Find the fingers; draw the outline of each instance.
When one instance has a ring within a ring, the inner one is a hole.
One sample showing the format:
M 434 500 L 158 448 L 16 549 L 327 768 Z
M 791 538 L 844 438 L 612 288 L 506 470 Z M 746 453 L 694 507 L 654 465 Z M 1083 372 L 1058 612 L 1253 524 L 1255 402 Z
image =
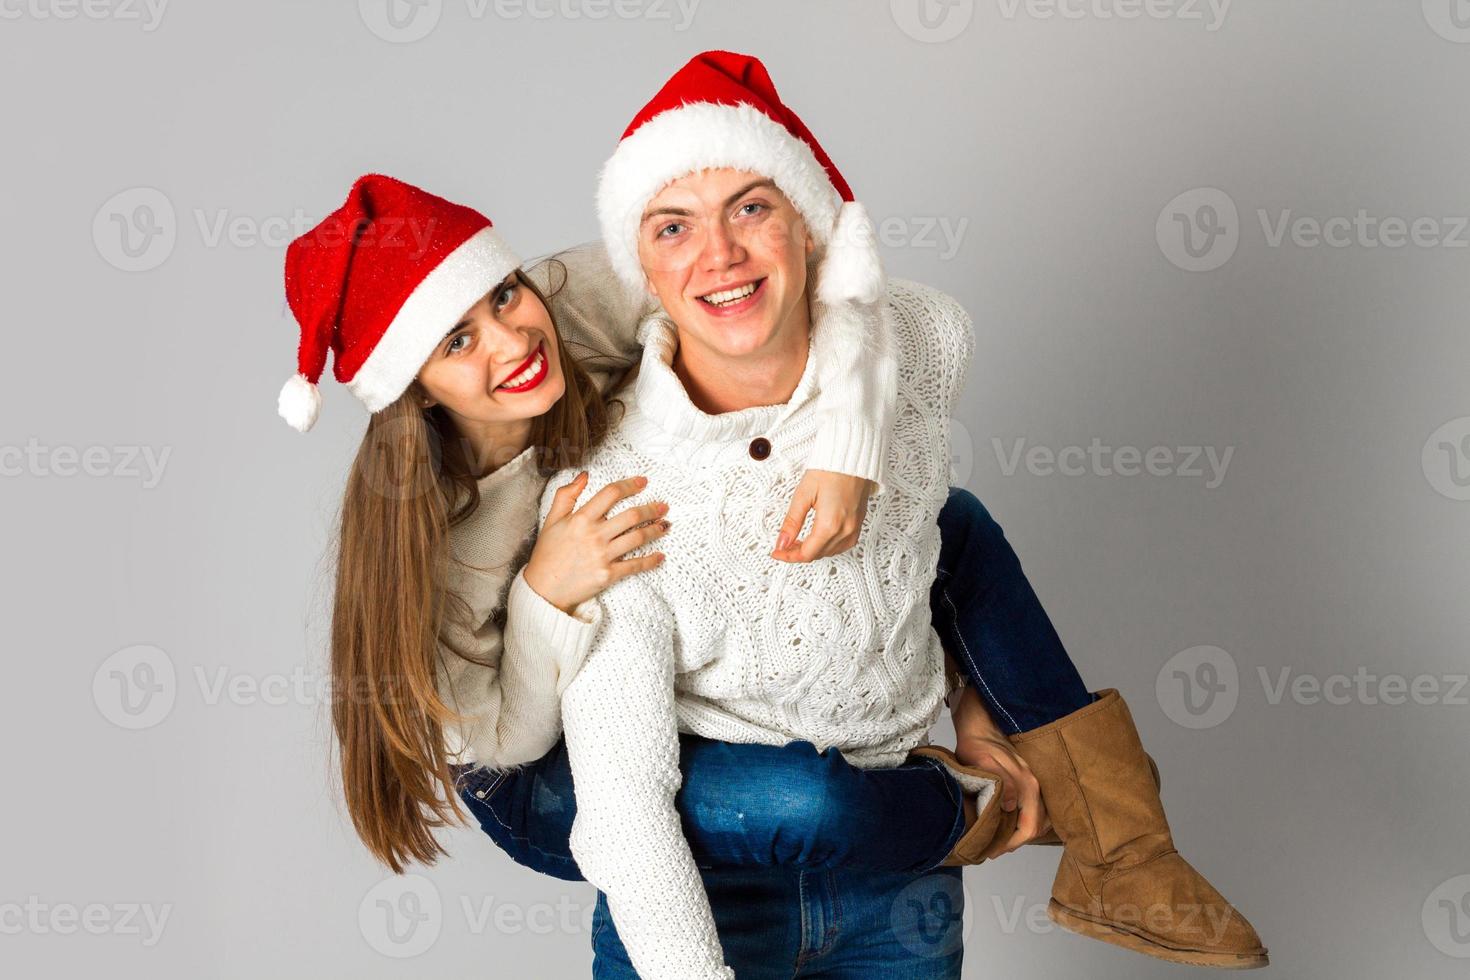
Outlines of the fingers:
M 664 555 L 660 552 L 655 552 L 647 555 L 615 561 L 611 566 L 611 570 L 614 581 L 655 568 L 664 561 Z
M 589 499 L 576 514 L 593 520 L 605 518 L 609 510 L 616 502 L 639 492 L 647 485 L 648 479 L 643 476 L 635 476 L 607 484 Z
M 1008 811 L 1015 809 L 1015 805 L 1019 804 L 1019 814 L 1014 832 L 1006 840 L 998 840 L 984 853 L 987 858 L 997 857 L 1015 850 L 1045 833 L 1050 827 L 1050 821 L 1040 794 L 1039 783 L 1027 767 L 1018 767 L 1013 775 L 1009 770 L 1003 774 L 1002 807 Z M 996 760 L 999 769 L 1009 769 L 1000 760 Z
M 810 489 L 807 481 L 803 480 L 797 488 L 780 529 L 773 555 L 787 551 L 796 544 L 807 515 L 814 505 L 816 497 L 814 490 Z
M 545 523 L 552 523 L 560 520 L 572 513 L 576 501 L 586 486 L 589 476 L 586 471 L 582 471 L 573 480 L 559 488 L 553 497 L 553 503 L 549 509 Z
M 638 526 L 655 520 L 665 515 L 669 508 L 665 502 L 654 502 L 632 507 L 606 519 L 605 528 L 607 538 L 611 540 Z
M 857 543 L 861 522 L 852 522 L 842 518 L 827 518 L 819 510 L 812 527 L 805 538 L 785 549 L 772 552 L 772 558 L 795 563 L 808 562 L 842 553 Z
M 665 520 L 660 520 L 654 523 L 628 531 L 612 540 L 608 554 L 609 559 L 615 561 L 666 533 L 671 525 Z

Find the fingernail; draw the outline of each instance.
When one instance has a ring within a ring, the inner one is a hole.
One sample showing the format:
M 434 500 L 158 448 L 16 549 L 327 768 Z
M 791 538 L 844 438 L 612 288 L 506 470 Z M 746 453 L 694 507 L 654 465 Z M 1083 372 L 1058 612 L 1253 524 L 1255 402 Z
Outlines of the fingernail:
M 785 550 L 789 545 L 789 532 L 782 531 L 778 537 L 776 548 L 777 551 Z

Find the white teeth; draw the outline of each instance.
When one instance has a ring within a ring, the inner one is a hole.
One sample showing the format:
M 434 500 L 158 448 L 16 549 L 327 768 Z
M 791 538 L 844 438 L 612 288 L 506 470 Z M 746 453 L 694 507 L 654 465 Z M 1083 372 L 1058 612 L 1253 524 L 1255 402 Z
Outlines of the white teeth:
M 749 283 L 744 286 L 729 290 L 717 292 L 700 297 L 704 301 L 717 306 L 729 305 L 748 296 L 754 292 L 757 287 L 758 283 Z
M 545 360 L 544 356 L 539 350 L 531 365 L 525 370 L 514 377 L 501 384 L 499 388 L 513 388 L 528 382 L 539 373 Z

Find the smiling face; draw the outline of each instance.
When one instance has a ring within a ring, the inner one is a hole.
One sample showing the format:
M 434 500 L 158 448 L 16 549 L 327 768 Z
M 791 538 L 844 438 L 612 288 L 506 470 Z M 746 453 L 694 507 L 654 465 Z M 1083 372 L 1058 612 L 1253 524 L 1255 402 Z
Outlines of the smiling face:
M 695 172 L 668 184 L 646 205 L 638 233 L 639 257 L 650 288 L 679 328 L 681 345 L 697 345 L 718 356 L 737 359 L 783 349 L 791 343 L 789 332 L 806 329 L 807 256 L 816 248 L 797 210 L 769 178 L 746 171 L 723 168 Z
M 546 413 L 564 395 L 566 382 L 561 367 L 558 343 L 550 313 L 535 293 L 513 273 L 470 308 L 445 336 L 416 377 L 432 404 L 442 405 L 462 431 L 493 429 L 499 426 L 516 427 Z

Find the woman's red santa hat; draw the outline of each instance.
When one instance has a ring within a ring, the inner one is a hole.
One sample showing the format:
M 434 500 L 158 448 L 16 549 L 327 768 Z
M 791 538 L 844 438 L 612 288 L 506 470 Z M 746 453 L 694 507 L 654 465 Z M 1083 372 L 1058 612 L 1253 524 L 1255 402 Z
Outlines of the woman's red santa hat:
M 604 241 L 614 269 L 630 290 L 642 291 L 645 281 L 637 251 L 639 227 L 646 204 L 672 181 L 702 169 L 727 168 L 749 171 L 771 178 L 802 216 L 809 233 L 825 251 L 817 274 L 816 297 L 829 304 L 846 300 L 875 301 L 883 294 L 884 278 L 870 220 L 832 161 L 797 115 L 782 102 L 765 67 L 756 57 L 721 51 L 708 51 L 691 58 L 635 117 L 602 170 L 598 192 L 598 208 Z
M 318 418 L 321 398 L 316 384 L 324 370 L 329 348 L 333 353 L 333 375 L 375 413 L 401 396 L 457 319 L 522 264 L 482 214 L 385 175 L 365 175 L 356 181 L 343 205 L 287 247 L 284 291 L 301 328 L 297 373 L 280 390 L 278 413 L 298 431 L 307 432 Z

